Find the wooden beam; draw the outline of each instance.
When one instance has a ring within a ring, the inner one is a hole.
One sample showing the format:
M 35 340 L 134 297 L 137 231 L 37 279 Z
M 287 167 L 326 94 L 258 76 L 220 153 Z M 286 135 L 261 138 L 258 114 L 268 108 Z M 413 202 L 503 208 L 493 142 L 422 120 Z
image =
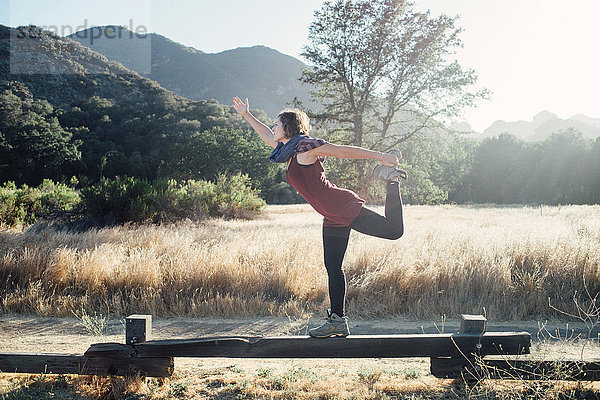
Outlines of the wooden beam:
M 458 375 L 462 374 L 466 367 L 474 364 L 475 356 L 482 356 L 482 352 L 476 353 L 463 352 L 461 355 L 452 357 L 439 357 L 441 356 L 432 357 L 430 361 L 430 368 L 432 375 L 436 376 L 445 377 L 449 374 Z M 468 333 L 473 334 L 482 334 L 486 331 L 487 319 L 482 315 L 477 315 L 461 314 L 460 318 L 461 318 L 459 333 L 464 334 Z
M 431 358 L 431 374 L 438 378 L 449 378 L 454 379 L 463 378 L 468 380 L 493 379 L 552 380 L 600 381 L 600 360 L 591 362 L 575 361 L 552 361 L 508 359 L 465 359 L 459 360 L 451 358 Z
M 81 354 L 26 353 L 17 354 L 5 353 L 0 353 L 0 372 L 7 373 L 37 373 L 50 374 L 79 374 L 85 367 L 87 360 L 85 356 Z
M 79 374 L 84 375 L 95 375 L 106 376 L 110 375 L 123 376 L 130 376 L 138 374 L 151 377 L 167 377 L 172 375 L 174 360 L 170 357 L 158 357 L 142 358 L 136 357 L 134 349 L 130 346 L 114 343 L 103 343 L 105 344 L 92 345 L 85 354 L 23 353 L 19 354 L 9 353 L 0 353 L 0 372 L 9 373 Z
M 528 353 L 530 345 L 530 334 L 526 332 L 499 332 L 495 333 L 471 334 L 420 334 L 398 335 L 351 335 L 345 338 L 314 339 L 308 336 L 258 337 L 214 337 L 210 338 L 148 341 L 134 346 L 139 357 L 221 357 L 244 358 L 385 358 L 408 357 L 460 357 L 471 354 L 483 355 L 520 354 Z
M 116 343 L 102 343 L 91 345 L 85 353 L 88 360 L 88 368 L 95 368 L 95 375 L 103 375 L 99 372 L 107 371 L 108 375 L 127 376 L 139 374 L 151 377 L 167 377 L 172 375 L 174 365 L 174 361 L 172 357 L 155 357 L 145 358 L 137 357 L 137 353 L 132 346 Z

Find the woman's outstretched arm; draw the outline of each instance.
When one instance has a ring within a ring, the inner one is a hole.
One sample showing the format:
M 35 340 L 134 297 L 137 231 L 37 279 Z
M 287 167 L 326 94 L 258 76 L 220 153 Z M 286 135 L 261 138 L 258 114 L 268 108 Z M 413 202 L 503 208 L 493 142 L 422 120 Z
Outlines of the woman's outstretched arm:
M 393 154 L 370 150 L 357 146 L 337 145 L 328 143 L 326 144 L 298 155 L 299 161 L 303 164 L 309 164 L 314 163 L 319 156 L 326 156 L 349 159 L 374 159 L 379 161 L 386 166 L 397 166 L 399 162 L 398 157 Z
M 247 121 L 258 134 L 265 143 L 273 148 L 277 147 L 277 142 L 275 142 L 273 133 L 271 129 L 267 126 L 255 118 L 249 111 L 249 103 L 247 97 L 245 102 L 241 101 L 238 97 L 233 97 L 233 106 L 236 111 Z

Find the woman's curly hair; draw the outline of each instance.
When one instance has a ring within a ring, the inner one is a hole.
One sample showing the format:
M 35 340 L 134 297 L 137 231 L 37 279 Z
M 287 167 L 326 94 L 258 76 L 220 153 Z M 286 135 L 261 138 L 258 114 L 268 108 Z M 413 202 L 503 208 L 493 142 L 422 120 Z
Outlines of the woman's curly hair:
M 281 111 L 277 117 L 281 123 L 285 133 L 285 137 L 288 139 L 300 134 L 307 134 L 311 128 L 310 124 L 310 120 L 306 113 L 298 109 L 286 109 Z

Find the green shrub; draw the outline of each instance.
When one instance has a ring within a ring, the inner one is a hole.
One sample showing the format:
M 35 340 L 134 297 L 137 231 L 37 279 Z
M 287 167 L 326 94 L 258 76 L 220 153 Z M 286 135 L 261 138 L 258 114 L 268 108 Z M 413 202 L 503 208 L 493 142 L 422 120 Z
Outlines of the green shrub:
M 262 209 L 265 203 L 258 195 L 258 191 L 251 188 L 250 178 L 246 175 L 237 174 L 232 176 L 219 175 L 216 184 L 216 202 L 213 206 L 213 209 L 216 214 L 209 214 L 220 216 L 227 218 L 252 218 Z
M 258 195 L 258 191 L 251 187 L 250 179 L 245 175 L 219 175 L 216 182 L 191 180 L 180 183 L 171 179 L 158 179 L 152 182 L 144 179 L 129 177 L 120 177 L 113 179 L 104 179 L 99 183 L 81 190 L 81 197 L 76 190 L 65 185 L 46 180 L 36 188 L 31 188 L 25 185 L 18 189 L 13 182 L 4 183 L 0 188 L 0 224 L 7 226 L 35 223 L 40 218 L 50 219 L 59 213 L 73 210 L 79 205 L 78 215 L 85 213 L 87 223 L 94 225 L 107 225 L 131 222 L 138 223 L 152 222 L 150 223 L 171 222 L 183 219 L 199 220 L 209 217 L 242 218 L 248 219 L 257 215 L 266 203 Z
M 0 188 L 0 224 L 10 226 L 33 223 L 42 218 L 49 218 L 58 212 L 63 212 L 73 210 L 80 201 L 80 197 L 76 190 L 60 183 L 56 183 L 50 180 L 45 180 L 36 188 L 31 188 L 26 185 L 17 188 L 14 182 L 6 182 Z
M 88 217 L 101 224 L 123 223 L 130 222 L 138 223 L 147 222 L 171 222 L 182 219 L 200 220 L 209 217 L 242 218 L 252 218 L 260 212 L 265 202 L 258 197 L 258 192 L 251 188 L 250 181 L 246 175 L 237 174 L 232 176 L 220 175 L 216 182 L 188 180 L 182 183 L 168 179 L 158 179 L 152 182 L 143 179 L 128 177 L 120 177 L 113 179 L 105 179 L 97 184 L 82 190 L 82 200 Z
M 147 220 L 153 216 L 154 210 L 148 206 L 148 203 L 153 196 L 153 188 L 147 180 L 129 177 L 119 177 L 115 179 L 104 179 L 95 185 L 82 189 L 81 194 L 86 215 L 99 224 L 105 224 L 124 223 L 129 221 L 136 222 L 142 222 Z

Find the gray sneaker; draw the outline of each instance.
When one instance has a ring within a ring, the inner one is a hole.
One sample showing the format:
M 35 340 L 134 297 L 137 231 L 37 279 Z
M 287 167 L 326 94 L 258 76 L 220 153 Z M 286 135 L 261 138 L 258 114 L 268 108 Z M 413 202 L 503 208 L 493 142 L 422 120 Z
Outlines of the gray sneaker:
M 373 178 L 383 180 L 387 182 L 392 180 L 396 177 L 399 177 L 405 180 L 407 179 L 407 172 L 403 169 L 395 167 L 390 167 L 382 165 L 379 165 L 374 168 L 372 175 Z M 402 157 L 400 150 L 391 150 L 389 153 L 396 155 L 400 160 Z
M 332 313 L 328 309 L 328 316 L 326 322 L 322 325 L 318 327 L 309 330 L 309 335 L 312 337 L 319 338 L 336 337 L 334 336 L 342 337 L 347 337 L 350 333 L 347 321 L 347 317 L 339 317 L 336 313 Z

